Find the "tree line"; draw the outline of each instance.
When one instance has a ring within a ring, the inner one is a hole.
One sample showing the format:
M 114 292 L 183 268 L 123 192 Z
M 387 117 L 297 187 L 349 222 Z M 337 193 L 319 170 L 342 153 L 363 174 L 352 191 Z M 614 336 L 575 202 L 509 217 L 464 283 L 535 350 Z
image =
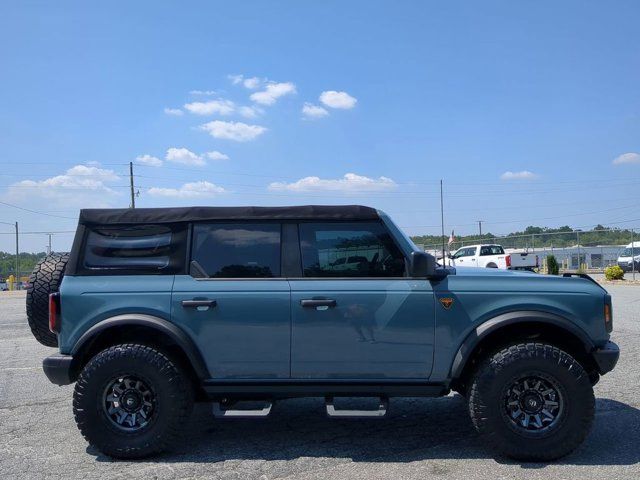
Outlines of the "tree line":
M 21 252 L 19 256 L 19 268 L 21 276 L 28 276 L 35 266 L 37 262 L 46 256 L 46 252 L 32 253 Z M 0 279 L 5 280 L 10 275 L 15 274 L 15 254 L 12 254 L 4 252 L 0 252 Z
M 511 232 L 507 235 L 497 236 L 489 232 L 482 235 L 455 236 L 455 242 L 451 249 L 459 248 L 463 244 L 468 245 L 474 243 L 497 243 L 507 247 L 519 248 L 544 247 L 551 247 L 558 248 L 574 246 L 578 243 L 582 246 L 613 245 L 627 245 L 632 241 L 640 241 L 640 231 L 633 231 L 629 229 L 608 228 L 598 224 L 593 230 L 584 231 L 579 229 L 574 229 L 569 226 L 563 226 L 556 228 L 530 226 L 522 231 Z M 432 246 L 439 247 L 442 243 L 443 237 L 439 235 L 418 235 L 410 237 L 418 245 Z M 447 236 L 444 243 L 448 242 L 449 237 Z

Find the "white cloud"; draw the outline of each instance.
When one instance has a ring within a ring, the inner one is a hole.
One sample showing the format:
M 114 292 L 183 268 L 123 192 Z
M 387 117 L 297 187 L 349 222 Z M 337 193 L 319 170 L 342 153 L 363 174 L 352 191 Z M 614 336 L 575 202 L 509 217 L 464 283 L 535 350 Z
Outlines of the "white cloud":
M 167 150 L 165 158 L 168 161 L 181 164 L 195 166 L 203 166 L 206 164 L 202 157 L 196 154 L 185 148 L 178 148 L 172 147 Z
M 319 98 L 320 102 L 328 107 L 338 109 L 350 109 L 354 107 L 357 103 L 357 99 L 353 97 L 346 92 L 342 91 L 323 91 Z
M 148 194 L 154 196 L 160 196 L 178 198 L 197 198 L 210 197 L 225 193 L 227 192 L 224 188 L 207 181 L 184 183 L 180 188 L 169 188 L 153 187 L 148 190 Z
M 206 153 L 206 155 L 208 159 L 216 161 L 229 160 L 229 156 L 225 154 L 218 151 L 211 151 Z
M 532 180 L 538 178 L 538 175 L 526 170 L 517 172 L 507 171 L 503 173 L 500 177 L 503 180 Z
M 254 106 L 242 106 L 237 108 L 237 110 L 240 115 L 246 118 L 255 118 L 260 115 L 264 113 L 264 112 L 261 108 Z
M 237 85 L 241 83 L 245 88 L 250 89 L 257 89 L 265 80 L 258 77 L 251 77 L 245 78 L 244 75 L 239 74 L 237 75 L 228 75 L 229 80 L 231 81 L 233 85 Z
M 235 111 L 235 106 L 232 101 L 223 99 L 218 99 L 205 102 L 194 102 L 183 105 L 185 109 L 194 114 L 201 115 L 213 115 L 211 114 L 229 115 Z
M 64 174 L 37 181 L 31 180 L 25 180 L 17 182 L 8 187 L 6 198 L 17 201 L 28 201 L 32 208 L 45 209 L 53 207 L 59 207 L 65 209 L 73 208 L 108 207 L 112 205 L 112 201 L 120 195 L 109 186 L 110 182 L 120 181 L 120 177 L 111 169 L 103 169 L 93 165 L 76 165 L 66 170 Z
M 243 84 L 245 88 L 250 89 L 255 89 L 259 87 L 262 82 L 261 78 L 255 77 L 251 77 L 243 80 Z
M 145 154 L 140 156 L 136 157 L 136 163 L 149 166 L 158 167 L 162 166 L 164 162 L 160 159 L 154 156 L 152 156 L 148 154 Z
M 307 118 L 313 118 L 311 119 L 321 118 L 326 116 L 330 113 L 326 109 L 320 106 L 309 103 L 305 103 L 302 109 L 303 115 Z
M 273 105 L 277 100 L 279 98 L 286 95 L 290 95 L 296 93 L 296 86 L 291 82 L 287 82 L 277 83 L 273 82 L 267 84 L 263 90 L 258 92 L 253 93 L 250 97 L 252 101 L 264 105 Z
M 182 116 L 184 112 L 181 109 L 177 108 L 164 108 L 164 113 L 168 115 L 177 116 Z
M 257 125 L 250 125 L 240 122 L 228 122 L 217 120 L 202 125 L 198 128 L 207 132 L 214 138 L 232 140 L 242 142 L 253 140 L 265 132 L 267 128 Z
M 621 155 L 617 157 L 612 161 L 613 165 L 634 164 L 640 164 L 640 153 L 630 152 Z
M 213 90 L 192 90 L 188 93 L 191 95 L 201 95 L 208 96 L 217 95 L 217 91 Z
M 397 185 L 393 180 L 387 177 L 381 176 L 377 178 L 372 178 L 351 173 L 346 173 L 343 178 L 335 179 L 324 179 L 314 176 L 306 177 L 292 183 L 274 182 L 269 185 L 269 190 L 280 191 L 306 192 L 315 191 L 331 191 L 354 192 L 386 191 L 395 189 Z

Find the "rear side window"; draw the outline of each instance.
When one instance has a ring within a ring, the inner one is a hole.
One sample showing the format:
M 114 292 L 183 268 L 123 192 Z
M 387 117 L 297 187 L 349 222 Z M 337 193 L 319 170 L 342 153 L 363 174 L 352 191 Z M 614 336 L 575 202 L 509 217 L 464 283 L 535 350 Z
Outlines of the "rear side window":
M 401 277 L 405 275 L 405 260 L 403 254 L 395 244 L 387 231 L 381 224 L 373 222 L 359 222 L 357 223 L 304 223 L 299 225 L 301 250 L 303 265 L 303 273 L 305 277 Z
M 494 246 L 483 246 L 482 245 L 480 254 L 481 256 L 500 255 L 504 254 L 504 251 L 501 246 L 496 245 Z
M 166 225 L 134 225 L 136 226 L 96 227 L 90 229 L 86 238 L 83 263 L 84 269 L 90 272 L 106 271 L 110 274 L 153 273 L 169 273 L 184 263 L 184 257 L 179 255 L 180 248 L 175 245 L 177 240 L 175 229 Z
M 196 276 L 207 276 L 213 278 L 267 278 L 280 276 L 281 240 L 281 224 L 265 223 L 236 223 L 218 224 L 195 224 L 193 231 L 192 256 L 191 274 Z M 194 275 L 194 269 L 200 274 Z

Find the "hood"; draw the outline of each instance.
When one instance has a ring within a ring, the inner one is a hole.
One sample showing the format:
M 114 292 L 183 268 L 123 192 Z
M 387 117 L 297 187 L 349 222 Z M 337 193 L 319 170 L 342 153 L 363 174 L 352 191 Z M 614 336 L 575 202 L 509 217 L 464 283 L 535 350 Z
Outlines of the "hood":
M 456 275 L 471 276 L 529 276 L 546 277 L 546 275 L 542 275 L 532 272 L 520 270 L 506 270 L 494 268 L 463 267 L 455 267 L 452 273 Z
M 591 277 L 583 274 L 565 274 L 557 276 L 541 274 L 533 272 L 512 270 L 503 270 L 491 268 L 463 267 L 456 267 L 449 269 L 449 274 L 461 278 L 478 277 L 479 282 L 481 278 L 497 280 L 504 278 L 507 283 L 500 285 L 518 285 L 529 284 L 533 288 L 541 288 L 544 284 L 544 288 L 568 288 L 573 291 L 594 291 L 594 289 L 601 292 L 607 293 L 606 289 Z M 487 282 L 487 284 L 493 284 L 493 282 Z

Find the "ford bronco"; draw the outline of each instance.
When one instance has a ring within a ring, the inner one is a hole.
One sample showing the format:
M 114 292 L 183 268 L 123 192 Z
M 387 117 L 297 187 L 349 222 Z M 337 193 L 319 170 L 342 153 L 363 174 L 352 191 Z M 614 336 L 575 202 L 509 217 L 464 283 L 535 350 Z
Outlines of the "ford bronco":
M 276 400 L 297 397 L 324 396 L 329 417 L 384 417 L 391 397 L 444 396 L 455 390 L 467 399 L 472 424 L 498 452 L 523 460 L 553 460 L 570 452 L 584 440 L 594 419 L 594 384 L 618 362 L 619 348 L 609 339 L 612 328 L 612 303 L 606 291 L 586 275 L 561 277 L 489 269 L 440 267 L 432 256 L 418 249 L 383 212 L 363 206 L 303 206 L 295 207 L 204 207 L 153 209 L 83 209 L 70 255 L 54 254 L 41 261 L 32 274 L 27 299 L 28 321 L 37 340 L 60 349 L 42 362 L 49 381 L 59 385 L 75 383 L 73 409 L 77 425 L 88 442 L 113 458 L 138 458 L 170 448 L 188 419 L 194 401 L 211 401 L 214 416 L 267 416 Z M 377 408 L 352 410 L 339 408 L 339 397 L 378 397 Z

